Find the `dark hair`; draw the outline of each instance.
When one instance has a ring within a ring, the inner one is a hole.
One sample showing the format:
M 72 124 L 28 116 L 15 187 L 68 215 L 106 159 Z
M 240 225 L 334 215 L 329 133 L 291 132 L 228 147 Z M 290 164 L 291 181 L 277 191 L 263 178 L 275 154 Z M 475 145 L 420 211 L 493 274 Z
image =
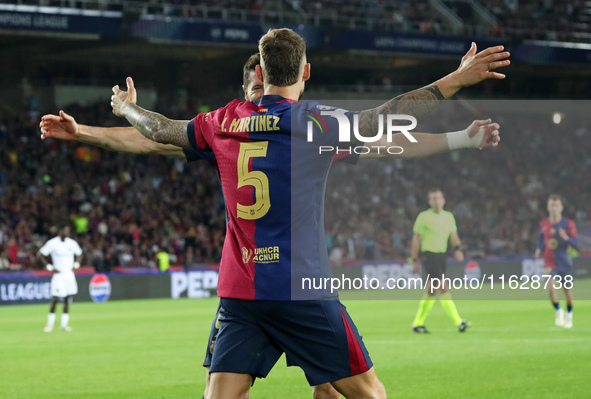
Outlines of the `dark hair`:
M 304 39 L 292 30 L 285 28 L 280 29 L 270 29 L 259 41 L 259 50 L 264 67 L 263 74 L 265 83 L 280 87 L 290 86 L 297 83 L 299 76 L 303 58 L 304 59 L 306 47 Z
M 431 188 L 428 192 L 428 196 L 429 198 L 430 194 L 438 192 L 441 192 L 443 196 L 443 191 L 441 189 L 437 188 Z
M 247 88 L 250 83 L 250 73 L 256 69 L 256 65 L 260 64 L 260 55 L 261 54 L 258 53 L 251 55 L 247 61 L 244 65 L 243 70 L 243 85 Z
M 552 194 L 548 197 L 548 201 L 550 201 L 557 200 L 562 202 L 562 199 L 560 195 L 556 194 Z

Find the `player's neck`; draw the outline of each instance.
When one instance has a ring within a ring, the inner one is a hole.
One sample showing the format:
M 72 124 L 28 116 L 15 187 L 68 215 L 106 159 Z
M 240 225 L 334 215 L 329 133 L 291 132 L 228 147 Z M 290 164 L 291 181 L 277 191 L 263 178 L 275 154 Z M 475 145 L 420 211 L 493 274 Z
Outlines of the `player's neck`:
M 297 101 L 300 95 L 300 88 L 296 85 L 282 87 L 271 85 L 265 85 L 265 90 L 264 95 L 278 95 L 288 99 L 291 99 Z
M 549 217 L 549 221 L 553 224 L 555 224 L 561 221 L 562 219 L 562 215 L 550 215 Z

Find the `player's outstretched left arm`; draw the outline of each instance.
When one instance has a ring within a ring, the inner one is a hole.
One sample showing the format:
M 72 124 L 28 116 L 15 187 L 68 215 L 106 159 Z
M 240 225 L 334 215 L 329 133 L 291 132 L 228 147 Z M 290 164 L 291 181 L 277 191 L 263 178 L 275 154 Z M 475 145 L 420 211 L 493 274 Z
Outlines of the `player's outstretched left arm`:
M 137 95 L 131 76 L 126 79 L 128 91 L 121 91 L 118 85 L 114 86 L 112 90 L 114 94 L 111 98 L 111 106 L 115 115 L 126 118 L 132 126 L 136 128 L 143 136 L 153 141 L 164 144 L 170 144 L 187 149 L 191 149 L 186 129 L 190 121 L 185 121 L 171 120 L 157 113 L 149 111 L 137 106 Z
M 411 133 L 416 142 L 410 142 L 408 138 L 402 133 L 397 133 L 392 135 L 392 142 L 387 142 L 387 137 L 385 134 L 378 142 L 372 143 L 370 147 L 384 147 L 397 146 L 402 148 L 403 152 L 395 156 L 405 159 L 412 158 L 418 158 L 464 148 L 485 148 L 498 146 L 500 139 L 499 130 L 501 126 L 497 123 L 492 123 L 491 119 L 485 120 L 475 120 L 464 130 L 456 132 L 451 132 L 443 134 L 419 133 Z M 387 156 L 385 151 L 378 152 L 373 151 L 365 155 L 366 158 L 375 158 Z
M 43 116 L 40 123 L 41 133 L 41 139 L 44 140 L 50 137 L 62 140 L 71 141 L 77 141 L 101 147 L 111 151 L 123 152 L 125 153 L 163 155 L 184 158 L 185 154 L 180 147 L 164 144 L 157 143 L 144 137 L 138 130 L 132 127 L 117 127 L 107 128 L 78 124 L 72 116 L 61 110 L 58 115 L 47 114 Z

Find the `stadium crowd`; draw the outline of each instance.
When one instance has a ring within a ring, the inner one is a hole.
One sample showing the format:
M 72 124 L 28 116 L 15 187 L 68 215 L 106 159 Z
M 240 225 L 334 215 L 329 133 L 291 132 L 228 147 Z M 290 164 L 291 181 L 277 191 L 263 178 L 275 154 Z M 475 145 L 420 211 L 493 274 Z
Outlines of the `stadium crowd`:
M 187 166 L 185 160 L 168 159 L 164 157 L 135 157 L 68 142 L 54 141 L 40 142 L 36 119 L 2 116 L 0 126 L 0 146 L 7 151 L 2 151 L 0 173 L 0 255 L 11 263 L 32 267 L 37 249 L 47 237 L 55 234 L 54 226 L 63 221 L 70 220 L 75 227 L 77 239 L 85 251 L 85 264 L 92 264 L 101 271 L 119 265 L 153 265 L 155 253 L 161 248 L 178 255 L 176 262 L 186 264 L 209 261 L 219 261 L 225 228 L 224 202 L 216 177 L 211 168 Z M 90 107 L 69 106 L 68 111 L 87 124 L 107 126 L 121 123 L 108 109 L 97 105 Z
M 591 33 L 590 29 L 591 17 L 590 9 L 585 0 L 564 1 L 560 0 L 547 0 L 543 1 L 529 0 L 478 0 L 498 19 L 497 36 L 516 37 L 526 39 L 583 42 L 591 42 Z
M 440 17 L 430 9 L 428 2 L 413 2 L 405 0 L 400 0 L 395 2 L 383 0 L 374 0 L 363 2 L 351 0 L 342 1 L 336 0 L 316 0 L 305 5 L 304 10 L 306 14 L 307 23 L 314 25 L 327 26 L 335 26 L 376 30 L 407 32 L 418 32 L 426 34 L 437 34 L 448 30 Z M 303 1 L 296 3 L 303 5 Z
M 497 25 L 490 32 L 479 19 L 471 2 L 467 0 L 445 0 L 441 3 L 464 23 L 463 34 L 478 37 L 494 35 L 502 37 L 526 39 L 584 42 L 591 42 L 590 24 L 591 20 L 590 8 L 584 0 L 565 1 L 559 0 L 479 0 L 477 1 L 497 19 Z M 423 2 L 375 0 L 365 2 L 332 0 L 316 0 L 306 5 L 307 22 L 316 25 L 350 27 L 425 34 L 458 33 L 433 8 L 429 2 Z
M 219 261 L 225 229 L 224 201 L 216 174 L 206 162 L 187 164 L 185 160 L 154 156 L 131 156 L 84 145 L 51 139 L 41 143 L 39 138 L 38 112 L 17 117 L 0 114 L 0 225 L 0 267 L 34 268 L 37 249 L 51 235 L 59 222 L 70 220 L 85 254 L 85 263 L 103 271 L 116 266 L 154 266 L 156 253 L 162 249 L 172 254 L 174 263 L 188 266 Z M 505 115 L 495 118 L 502 124 L 502 143 L 498 149 L 487 151 L 465 150 L 421 160 L 378 159 L 360 161 L 358 165 L 334 164 L 328 183 L 325 215 L 328 246 L 333 263 L 339 265 L 349 259 L 377 259 L 409 256 L 412 227 L 417 214 L 427 208 L 426 195 L 429 188 L 440 186 L 447 198 L 447 209 L 455 214 L 460 234 L 470 256 L 507 256 L 531 254 L 535 248 L 539 221 L 546 216 L 545 204 L 548 193 L 561 193 L 565 200 L 565 215 L 584 225 L 591 214 L 591 181 L 579 176 L 573 168 L 577 165 L 583 170 L 591 166 L 585 150 L 590 133 L 588 124 L 575 117 L 565 118 L 559 126 L 551 122 L 551 117 Z M 80 123 L 103 126 L 123 126 L 106 105 L 80 106 L 74 105 L 66 108 Z M 465 127 L 465 122 L 440 115 L 430 131 L 441 132 Z

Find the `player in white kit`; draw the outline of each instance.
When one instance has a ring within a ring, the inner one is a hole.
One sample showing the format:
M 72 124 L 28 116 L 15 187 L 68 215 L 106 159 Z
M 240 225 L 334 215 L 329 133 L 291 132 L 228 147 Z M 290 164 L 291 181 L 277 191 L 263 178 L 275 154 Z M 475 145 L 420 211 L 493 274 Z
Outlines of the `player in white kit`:
M 52 332 L 54 325 L 56 316 L 55 311 L 56 306 L 60 299 L 63 298 L 63 312 L 61 318 L 61 329 L 65 331 L 72 331 L 68 325 L 69 319 L 69 304 L 71 296 L 77 294 L 78 290 L 77 284 L 73 270 L 79 268 L 82 257 L 82 250 L 76 241 L 70 238 L 70 226 L 64 225 L 60 227 L 57 236 L 47 241 L 44 246 L 40 248 L 39 253 L 45 257 L 46 261 L 46 269 L 53 272 L 51 283 L 51 292 L 52 298 L 46 326 L 44 332 Z

